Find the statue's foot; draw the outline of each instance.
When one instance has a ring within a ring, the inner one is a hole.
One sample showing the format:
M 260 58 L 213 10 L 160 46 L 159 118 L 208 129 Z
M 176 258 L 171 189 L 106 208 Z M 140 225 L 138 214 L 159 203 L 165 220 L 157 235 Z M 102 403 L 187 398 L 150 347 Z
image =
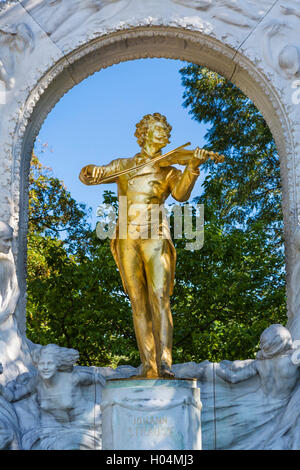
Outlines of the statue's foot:
M 143 368 L 141 373 L 130 377 L 132 379 L 140 379 L 144 378 L 151 379 L 155 379 L 159 377 L 157 370 L 150 367 L 147 367 Z
M 171 369 L 168 365 L 164 364 L 161 364 L 160 370 L 160 374 L 159 376 L 163 378 L 167 378 L 171 379 L 175 378 L 175 374 L 171 371 Z

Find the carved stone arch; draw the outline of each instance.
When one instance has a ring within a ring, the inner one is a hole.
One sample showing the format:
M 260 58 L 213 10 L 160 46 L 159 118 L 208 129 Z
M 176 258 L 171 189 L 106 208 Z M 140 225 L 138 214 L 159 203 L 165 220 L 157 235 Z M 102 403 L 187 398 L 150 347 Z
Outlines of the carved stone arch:
M 283 190 L 285 207 L 288 207 L 288 196 L 286 176 L 286 153 L 292 151 L 292 142 L 287 118 L 275 91 L 267 80 L 255 67 L 251 62 L 240 54 L 235 54 L 232 49 L 200 34 L 172 28 L 164 28 L 154 27 L 150 29 L 141 28 L 113 34 L 108 37 L 91 42 L 71 53 L 63 60 L 56 63 L 40 81 L 25 104 L 25 113 L 27 124 L 22 119 L 18 124 L 19 129 L 24 132 L 19 134 L 14 146 L 14 162 L 20 161 L 20 171 L 15 166 L 15 171 L 20 173 L 20 215 L 18 261 L 21 286 L 25 291 L 26 261 L 26 247 L 28 200 L 28 177 L 31 154 L 35 140 L 43 122 L 53 107 L 68 90 L 92 74 L 101 69 L 123 61 L 151 57 L 160 57 L 190 61 L 205 66 L 229 79 L 239 87 L 255 104 L 264 116 L 276 141 L 278 150 L 281 157 Z M 18 194 L 18 190 L 15 186 L 13 194 Z
M 7 125 L 0 129 L 0 138 L 3 144 L 0 150 L 0 158 L 3 164 L 0 168 L 0 184 L 4 195 L 0 204 L 0 218 L 5 219 L 15 228 L 18 235 L 14 250 L 17 262 L 20 285 L 23 294 L 19 309 L 19 325 L 25 332 L 26 249 L 29 163 L 34 142 L 44 120 L 53 107 L 66 92 L 87 77 L 100 69 L 124 61 L 150 57 L 160 57 L 185 60 L 206 66 L 232 81 L 251 99 L 263 115 L 274 137 L 280 157 L 283 198 L 284 225 L 286 245 L 288 305 L 290 301 L 289 280 L 294 262 L 294 251 L 290 239 L 297 225 L 300 206 L 300 194 L 298 188 L 300 180 L 300 159 L 296 157 L 300 141 L 300 122 L 297 110 L 291 100 L 293 81 L 297 79 L 299 56 L 296 41 L 300 19 L 293 8 L 281 10 L 278 3 L 271 0 L 262 0 L 260 9 L 255 13 L 251 8 L 254 0 L 217 2 L 213 0 L 146 0 L 141 9 L 139 0 L 83 0 L 70 14 L 70 18 L 59 20 L 58 28 L 45 31 L 45 18 L 59 13 L 59 9 L 68 6 L 67 0 L 23 0 L 19 2 L 13 0 L 5 3 L 3 14 L 0 9 L 0 42 L 2 36 L 10 40 L 10 47 L 18 32 L 20 39 L 19 53 L 28 58 L 28 64 L 16 57 L 11 68 L 15 81 L 4 74 L 10 87 L 6 106 L 8 119 Z M 124 10 L 99 21 L 99 15 L 107 11 L 115 12 L 118 6 Z M 284 44 L 274 43 L 273 30 L 280 31 Z M 14 23 L 10 29 L 2 29 L 2 24 Z M 2 63 L 9 71 L 8 60 L 5 56 Z M 287 14 L 291 17 L 288 29 L 285 22 Z M 45 47 L 45 58 L 38 50 Z M 78 24 L 82 10 L 82 27 Z M 289 0 L 292 8 L 295 1 Z M 1 77 L 1 59 L 0 55 L 0 81 Z M 73 20 L 75 27 L 70 29 Z M 35 11 L 36 3 L 40 9 Z

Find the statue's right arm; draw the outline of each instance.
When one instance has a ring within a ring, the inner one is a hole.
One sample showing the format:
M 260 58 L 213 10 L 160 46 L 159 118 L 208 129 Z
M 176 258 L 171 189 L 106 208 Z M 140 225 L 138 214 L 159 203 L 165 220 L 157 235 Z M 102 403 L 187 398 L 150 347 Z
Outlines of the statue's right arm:
M 92 165 L 88 165 L 83 168 L 80 173 L 79 178 L 81 182 L 87 185 L 94 185 L 101 184 L 103 178 L 112 176 L 119 171 L 125 168 L 124 167 L 125 161 L 128 159 L 123 159 L 119 158 L 121 159 L 116 159 L 112 161 L 107 165 L 102 166 Z M 117 178 L 113 179 L 112 177 L 111 183 L 116 182 Z

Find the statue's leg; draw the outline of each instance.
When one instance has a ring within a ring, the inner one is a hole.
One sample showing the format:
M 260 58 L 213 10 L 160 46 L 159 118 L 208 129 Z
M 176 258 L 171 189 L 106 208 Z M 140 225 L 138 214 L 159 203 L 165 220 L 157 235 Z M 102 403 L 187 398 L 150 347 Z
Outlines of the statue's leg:
M 125 239 L 127 240 L 117 240 L 117 251 L 120 269 L 122 272 L 122 276 L 125 281 L 126 289 L 130 299 L 132 308 L 134 328 L 143 368 L 141 376 L 150 378 L 158 376 L 156 357 L 156 351 L 154 338 L 152 330 L 152 326 L 151 309 L 149 303 L 147 286 L 143 262 L 140 251 L 140 240 Z
M 152 312 L 153 330 L 157 351 L 157 363 L 160 376 L 172 377 L 173 375 L 170 371 L 172 364 L 173 321 L 170 306 L 170 297 L 171 269 L 171 257 L 172 255 L 169 243 L 166 239 L 150 239 L 142 241 L 142 251 L 144 260 L 148 287 L 149 297 Z

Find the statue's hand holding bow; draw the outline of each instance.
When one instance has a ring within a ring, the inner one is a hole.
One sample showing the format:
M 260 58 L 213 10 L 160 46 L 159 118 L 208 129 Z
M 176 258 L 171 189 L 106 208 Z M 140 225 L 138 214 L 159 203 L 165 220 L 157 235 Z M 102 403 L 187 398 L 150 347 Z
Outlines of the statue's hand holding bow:
M 99 184 L 101 179 L 102 169 L 100 166 L 92 165 L 88 165 L 83 168 L 82 169 L 79 176 L 80 181 L 87 185 Z

